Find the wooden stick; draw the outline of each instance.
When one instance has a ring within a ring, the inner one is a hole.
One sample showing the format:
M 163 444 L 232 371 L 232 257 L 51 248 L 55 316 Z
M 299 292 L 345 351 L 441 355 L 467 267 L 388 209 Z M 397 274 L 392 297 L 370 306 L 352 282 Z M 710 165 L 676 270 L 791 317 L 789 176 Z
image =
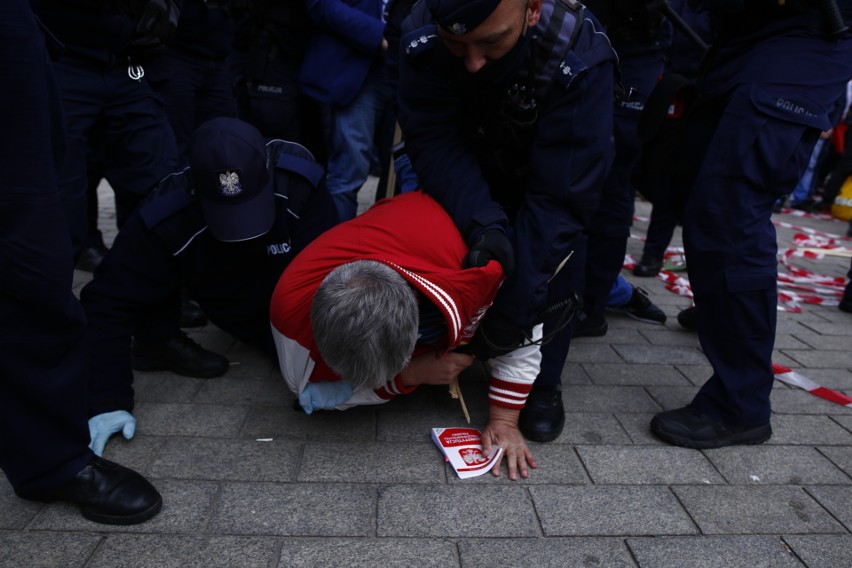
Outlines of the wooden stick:
M 472 422 L 468 411 L 459 385 L 458 378 L 455 378 L 449 385 L 449 392 L 451 397 L 459 400 L 464 414 L 468 424 Z

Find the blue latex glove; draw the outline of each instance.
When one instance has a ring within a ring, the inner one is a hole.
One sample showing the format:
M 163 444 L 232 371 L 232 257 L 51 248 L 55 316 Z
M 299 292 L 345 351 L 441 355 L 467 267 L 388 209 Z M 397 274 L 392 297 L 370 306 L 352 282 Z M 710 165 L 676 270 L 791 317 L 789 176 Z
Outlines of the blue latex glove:
M 136 423 L 136 419 L 128 412 L 124 410 L 118 410 L 97 415 L 89 419 L 89 427 L 91 442 L 89 446 L 97 456 L 102 456 L 106 442 L 112 435 L 121 431 L 125 439 L 131 440 L 135 435 Z
M 347 382 L 342 380 L 340 381 L 330 381 L 312 382 L 307 385 L 299 396 L 299 402 L 306 414 L 311 414 L 314 410 L 321 409 L 331 409 L 347 401 L 351 396 L 353 392 L 353 387 Z

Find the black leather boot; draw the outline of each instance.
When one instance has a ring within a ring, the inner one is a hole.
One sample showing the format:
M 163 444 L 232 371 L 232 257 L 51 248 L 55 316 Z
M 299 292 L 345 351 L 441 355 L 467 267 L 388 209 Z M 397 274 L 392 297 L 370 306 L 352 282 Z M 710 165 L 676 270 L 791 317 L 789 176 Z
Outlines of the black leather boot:
M 557 438 L 562 432 L 565 421 L 565 412 L 561 390 L 551 389 L 539 389 L 533 388 L 528 398 L 525 406 L 521 411 L 519 419 L 519 428 L 525 438 L 537 442 L 548 442 Z
M 19 497 L 29 500 L 47 502 L 58 500 L 79 504 L 84 517 L 95 522 L 113 525 L 127 525 L 140 523 L 154 517 L 162 508 L 162 498 L 153 485 L 137 472 L 115 463 L 95 456 L 92 461 L 73 478 L 57 488 L 35 492 L 16 492 Z
M 199 378 L 214 378 L 222 375 L 227 371 L 229 364 L 228 360 L 223 356 L 205 349 L 181 332 L 178 336 L 165 341 L 147 341 L 134 338 L 132 357 L 132 369 L 140 371 L 168 370 L 180 375 Z

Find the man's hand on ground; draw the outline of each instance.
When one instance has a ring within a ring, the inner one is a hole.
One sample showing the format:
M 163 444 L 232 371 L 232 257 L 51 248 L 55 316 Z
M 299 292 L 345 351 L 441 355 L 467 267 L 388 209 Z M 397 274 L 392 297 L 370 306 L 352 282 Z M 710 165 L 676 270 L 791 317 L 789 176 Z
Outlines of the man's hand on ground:
M 500 477 L 502 460 L 506 459 L 510 480 L 518 480 L 518 472 L 522 478 L 529 478 L 529 468 L 537 468 L 537 464 L 522 435 L 517 425 L 520 411 L 491 406 L 489 422 L 482 433 L 483 455 L 489 455 L 493 446 L 501 446 L 504 450 L 503 456 L 495 463 L 492 469 L 492 474 L 496 477 Z

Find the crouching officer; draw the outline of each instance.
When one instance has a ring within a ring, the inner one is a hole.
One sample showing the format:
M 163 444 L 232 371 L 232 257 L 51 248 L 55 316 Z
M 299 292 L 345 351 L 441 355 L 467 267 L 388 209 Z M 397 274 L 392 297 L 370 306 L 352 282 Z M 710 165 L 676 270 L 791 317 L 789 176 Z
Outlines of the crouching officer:
M 700 448 L 763 443 L 772 435 L 770 396 L 774 380 L 771 363 L 777 320 L 777 241 L 771 218 L 775 201 L 789 193 L 800 179 L 819 134 L 836 123 L 842 111 L 845 86 L 852 73 L 852 0 L 816 2 L 802 1 L 739 1 L 705 0 L 697 3 L 710 10 L 714 40 L 704 75 L 699 82 L 700 106 L 690 114 L 684 155 L 674 158 L 690 166 L 694 180 L 679 180 L 680 187 L 691 187 L 684 214 L 684 242 L 697 316 L 699 340 L 713 372 L 688 406 L 658 414 L 650 423 L 654 435 L 674 445 Z
M 280 140 L 266 141 L 252 125 L 233 118 L 216 118 L 202 125 L 194 134 L 189 168 L 165 178 L 151 197 L 128 220 L 92 281 L 80 293 L 89 322 L 91 367 L 89 413 L 95 452 L 99 452 L 110 435 L 124 429 L 134 422 L 131 359 L 131 338 L 137 325 L 159 309 L 183 282 L 213 323 L 243 342 L 262 348 L 274 361 L 275 351 L 269 324 L 269 302 L 279 277 L 292 258 L 319 234 L 337 223 L 337 214 L 323 183 L 324 171 L 303 146 Z M 201 347 L 180 332 L 175 314 L 159 323 L 167 338 L 159 344 L 138 344 L 132 349 L 137 368 L 167 367 L 184 356 L 196 357 Z M 219 376 L 228 369 L 227 358 L 205 351 L 213 359 L 208 376 Z
M 495 344 L 506 346 L 530 327 L 547 305 L 566 298 L 581 287 L 584 247 L 582 233 L 599 203 L 603 179 L 611 162 L 615 55 L 601 27 L 579 2 L 568 0 L 428 0 L 416 4 L 402 28 L 398 91 L 399 117 L 409 154 L 422 187 L 448 211 L 470 249 L 466 266 L 481 266 L 492 259 L 500 261 L 508 277 L 481 325 Z M 561 375 L 570 343 L 570 328 L 557 335 L 553 321 L 545 322 L 545 334 L 553 340 L 542 348 L 542 368 L 520 417 L 520 431 L 529 439 L 546 442 L 557 437 L 563 428 L 565 416 L 561 390 Z M 560 271 L 573 250 L 572 264 Z

